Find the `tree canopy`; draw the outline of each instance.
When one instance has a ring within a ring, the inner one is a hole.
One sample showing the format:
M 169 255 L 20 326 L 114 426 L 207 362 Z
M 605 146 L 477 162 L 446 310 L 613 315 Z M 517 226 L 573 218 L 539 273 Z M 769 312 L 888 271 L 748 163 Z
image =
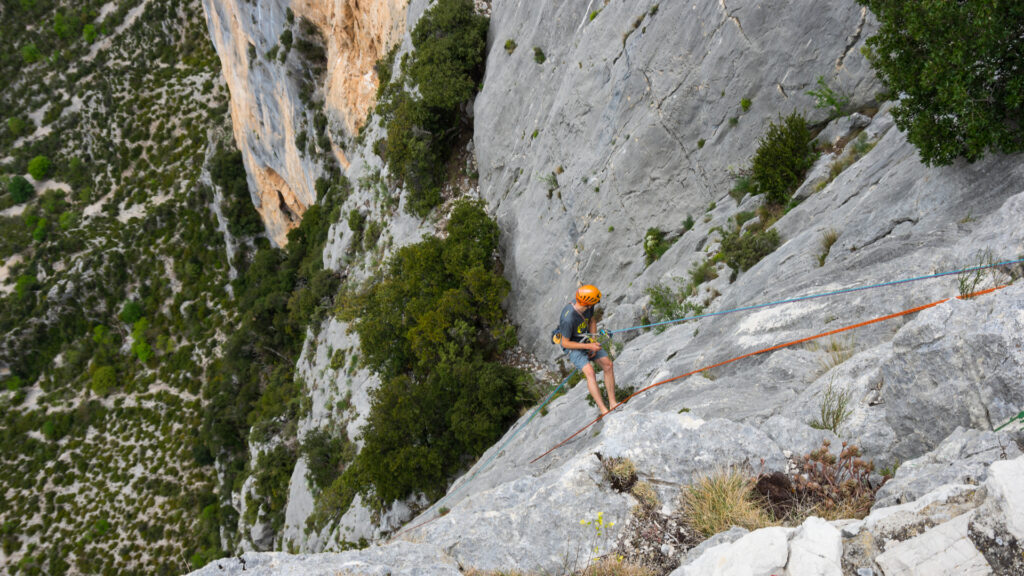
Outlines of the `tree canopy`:
M 508 283 L 495 269 L 494 255 L 498 244 L 498 227 L 485 213 L 480 202 L 459 201 L 448 223 L 446 238 L 429 237 L 416 244 L 401 248 L 392 258 L 385 276 L 360 297 L 353 314 L 366 364 L 381 376 L 382 385 L 372 393 L 372 404 L 363 433 L 364 446 L 356 461 L 364 491 L 371 484 L 378 499 L 386 502 L 420 490 L 434 496 L 442 494 L 447 477 L 464 465 L 467 457 L 479 455 L 500 436 L 528 400 L 522 371 L 495 362 L 500 353 L 514 343 L 514 329 L 507 323 L 500 305 L 510 289 Z
M 973 163 L 989 151 L 1011 153 L 1024 150 L 1024 52 L 1021 48 L 1021 39 L 1024 35 L 1024 3 L 1001 0 L 972 0 L 968 2 L 951 2 L 947 0 L 857 0 L 872 11 L 881 23 L 878 33 L 867 41 L 870 59 L 879 77 L 901 101 L 892 113 L 896 124 L 919 150 L 922 160 L 928 165 L 947 165 L 962 156 Z

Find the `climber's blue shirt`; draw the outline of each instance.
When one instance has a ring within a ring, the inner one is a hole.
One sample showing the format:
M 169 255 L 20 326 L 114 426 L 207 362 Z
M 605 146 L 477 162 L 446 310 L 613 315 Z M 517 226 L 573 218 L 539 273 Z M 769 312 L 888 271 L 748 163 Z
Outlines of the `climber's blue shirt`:
M 576 311 L 573 304 L 567 304 L 561 313 L 559 325 L 559 331 L 563 338 L 567 338 L 571 341 L 576 342 L 583 342 L 584 338 L 583 334 L 589 333 L 589 324 L 594 312 L 594 307 L 587 307 L 582 314 Z

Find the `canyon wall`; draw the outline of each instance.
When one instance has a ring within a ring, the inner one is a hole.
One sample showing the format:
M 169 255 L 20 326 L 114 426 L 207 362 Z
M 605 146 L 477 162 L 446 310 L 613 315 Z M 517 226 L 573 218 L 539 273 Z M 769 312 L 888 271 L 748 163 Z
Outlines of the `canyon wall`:
M 303 133 L 316 140 L 314 117 L 319 107 L 328 117 L 326 132 L 330 148 L 327 152 L 346 167 L 345 144 L 359 129 L 373 105 L 377 82 L 373 64 L 401 39 L 405 29 L 406 2 L 399 0 L 255 0 L 203 0 L 203 4 L 212 41 L 221 59 L 223 73 L 231 94 L 230 107 L 235 142 L 243 157 L 254 202 L 266 225 L 268 235 L 278 247 L 287 244 L 287 232 L 298 225 L 305 210 L 316 201 L 315 181 L 323 172 L 319 160 L 297 144 L 297 136 Z M 303 17 L 313 24 L 324 39 L 327 62 L 326 73 L 313 81 L 312 105 L 305 103 L 300 93 L 300 79 L 310 71 L 296 50 L 286 51 L 281 36 L 286 30 L 296 39 Z

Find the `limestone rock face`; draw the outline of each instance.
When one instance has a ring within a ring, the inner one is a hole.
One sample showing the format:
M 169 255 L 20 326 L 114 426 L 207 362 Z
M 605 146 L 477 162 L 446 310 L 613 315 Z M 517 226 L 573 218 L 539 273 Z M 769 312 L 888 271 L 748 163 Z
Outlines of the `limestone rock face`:
M 481 188 L 502 226 L 505 261 L 512 287 L 508 308 L 520 324 L 522 341 L 538 343 L 579 282 L 597 284 L 607 295 L 610 308 L 636 301 L 649 282 L 636 280 L 644 273 L 643 237 L 650 226 L 678 234 L 687 213 L 699 218 L 711 201 L 722 203 L 737 169 L 744 168 L 769 122 L 794 110 L 809 114 L 813 123 L 827 119 L 827 110 L 816 109 L 807 93 L 820 75 L 851 96 L 855 107 L 869 104 L 880 87 L 858 50 L 875 25 L 866 11 L 853 3 L 837 1 L 816 2 L 808 18 L 809 4 L 780 1 L 666 2 L 657 3 L 539 2 L 528 0 L 497 0 L 493 4 L 486 77 L 474 106 Z M 687 267 L 683 254 L 666 255 L 670 267 Z M 508 39 L 518 45 L 510 55 L 503 47 Z M 550 193 L 550 175 L 554 174 L 559 185 Z M 542 51 L 545 61 L 538 65 L 535 50 Z
M 283 62 L 273 55 L 285 52 L 280 40 L 282 32 L 298 27 L 297 22 L 304 16 L 319 29 L 325 39 L 328 67 L 321 86 L 314 87 L 322 94 L 329 123 L 330 152 L 347 166 L 340 138 L 354 134 L 373 105 L 377 82 L 372 64 L 403 36 L 406 2 L 398 0 L 261 0 L 253 3 L 240 0 L 203 0 L 203 5 L 212 39 L 221 61 L 223 73 L 231 94 L 230 106 L 235 142 L 242 153 L 255 205 L 263 218 L 269 236 L 279 247 L 287 243 L 287 232 L 298 225 L 306 209 L 317 200 L 313 184 L 322 171 L 318 161 L 296 146 L 296 137 L 303 131 L 315 135 L 312 119 L 315 111 L 301 102 L 298 78 L 306 74 L 305 65 L 293 51 Z M 286 9 L 293 10 L 295 25 L 287 22 Z
M 986 480 L 989 466 L 1000 459 L 1015 458 L 1022 454 L 1014 437 L 1018 434 L 1007 432 L 991 432 L 972 429 L 958 428 L 934 450 L 920 457 L 901 464 L 894 477 L 885 484 L 876 495 L 875 509 L 915 500 L 930 491 L 944 484 L 977 484 Z
M 226 558 L 213 561 L 203 568 L 191 573 L 195 576 L 335 576 L 339 574 L 358 574 L 362 576 L 459 576 L 461 572 L 458 566 L 437 547 L 429 544 L 418 544 L 400 542 L 386 548 L 376 547 L 365 550 L 343 553 L 305 554 L 295 555 L 284 553 L 248 553 L 236 558 Z

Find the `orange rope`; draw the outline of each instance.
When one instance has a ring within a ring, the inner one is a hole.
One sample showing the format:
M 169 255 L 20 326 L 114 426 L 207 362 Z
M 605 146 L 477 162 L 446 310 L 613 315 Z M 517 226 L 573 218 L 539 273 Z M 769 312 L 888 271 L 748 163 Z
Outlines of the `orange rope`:
M 954 298 L 951 297 L 856 324 L 788 342 L 751 352 L 667 379 L 652 384 L 632 394 L 607 413 L 596 418 L 579 430 L 530 462 L 531 464 L 536 462 L 571 440 L 616 409 L 636 396 L 653 388 L 711 369 L 715 368 L 753 356 L 788 347 L 820 338 L 829 336 L 914 313 L 942 304 Z M 1003 285 L 976 292 L 971 294 L 955 297 L 959 300 L 987 294 L 1007 287 Z

